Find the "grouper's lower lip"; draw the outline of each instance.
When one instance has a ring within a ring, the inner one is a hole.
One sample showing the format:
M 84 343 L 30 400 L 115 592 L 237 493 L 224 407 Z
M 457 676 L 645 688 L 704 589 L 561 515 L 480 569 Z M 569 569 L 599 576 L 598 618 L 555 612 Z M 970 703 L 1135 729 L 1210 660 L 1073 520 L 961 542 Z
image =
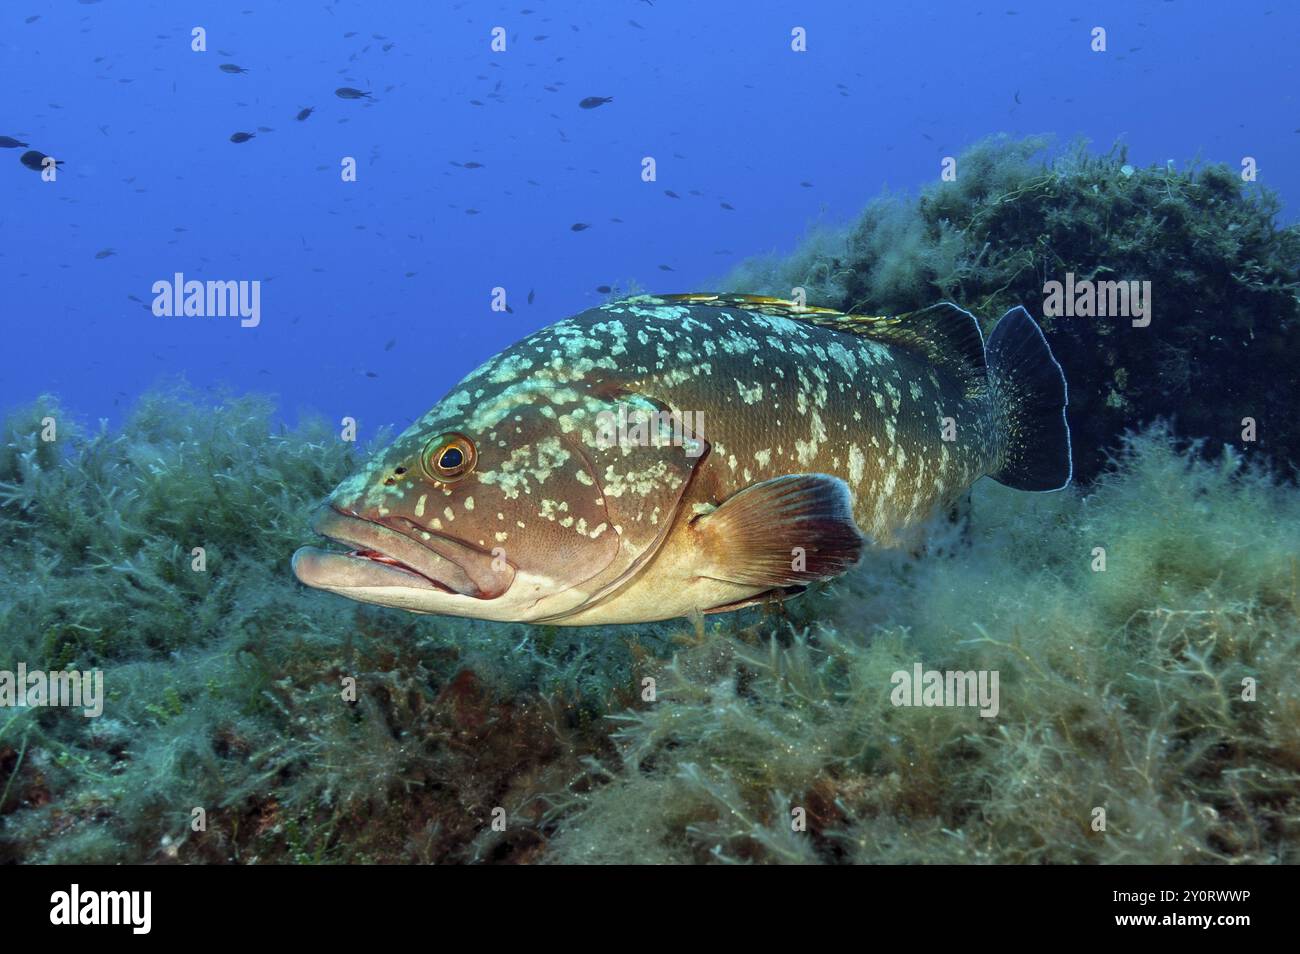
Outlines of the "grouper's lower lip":
M 293 569 L 299 580 L 308 585 L 320 588 L 345 589 L 396 587 L 423 589 L 452 593 L 456 591 L 437 580 L 373 551 L 359 550 L 344 552 L 307 546 L 296 550 L 293 559 Z
M 479 555 L 453 540 L 429 535 L 429 541 L 421 542 L 398 530 L 327 506 L 312 527 L 317 533 L 348 548 L 344 552 L 304 546 L 293 555 L 293 569 L 299 580 L 310 586 L 334 590 L 385 588 L 424 589 L 480 599 L 492 599 L 509 586 L 509 579 L 502 580 L 499 572 L 486 578 L 477 565 Z

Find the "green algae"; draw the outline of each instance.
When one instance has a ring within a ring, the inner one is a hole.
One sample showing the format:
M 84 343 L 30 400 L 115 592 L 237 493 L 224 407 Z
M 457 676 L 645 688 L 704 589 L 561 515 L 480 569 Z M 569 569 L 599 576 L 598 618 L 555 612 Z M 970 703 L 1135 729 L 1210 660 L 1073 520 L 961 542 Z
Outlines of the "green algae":
M 1300 694 L 1288 677 L 1300 664 L 1296 539 L 1300 539 L 1300 494 L 1231 451 L 1214 458 L 1159 427 L 1133 435 L 1089 491 L 1025 496 L 983 481 L 974 492 L 968 533 L 941 522 L 925 553 L 875 552 L 852 574 L 781 609 L 653 626 L 567 630 L 422 617 L 350 603 L 298 586 L 287 569 L 288 554 L 307 537 L 310 509 L 361 457 L 318 421 L 288 431 L 273 425 L 268 402 L 240 397 L 216 403 L 173 391 L 148 396 L 120 432 L 63 427 L 57 450 L 32 443 L 42 417 L 64 415 L 48 398 L 8 419 L 0 483 L 2 668 L 67 665 L 105 670 L 106 712 L 96 720 L 63 710 L 8 709 L 0 723 L 0 854 L 15 861 L 360 862 L 1296 862 L 1300 811 Z M 921 662 L 926 668 L 1000 671 L 1002 710 L 991 720 L 968 708 L 898 708 L 890 702 L 891 675 Z M 207 575 L 191 580 L 191 546 L 209 548 Z M 1243 679 L 1257 680 L 1256 700 L 1243 700 Z M 1092 830 L 1097 808 L 1106 811 L 1106 831 Z M 194 809 L 204 809 L 206 829 L 193 831 Z M 1095 571 L 1096 547 L 1106 548 L 1106 570 Z

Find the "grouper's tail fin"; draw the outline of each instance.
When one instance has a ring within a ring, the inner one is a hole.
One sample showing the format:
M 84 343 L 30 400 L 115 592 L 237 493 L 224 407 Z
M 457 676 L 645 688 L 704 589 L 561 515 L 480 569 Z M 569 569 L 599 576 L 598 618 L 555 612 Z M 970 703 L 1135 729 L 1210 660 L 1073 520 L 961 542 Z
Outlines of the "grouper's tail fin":
M 1069 429 L 1065 414 L 1068 398 L 1066 379 L 1037 323 L 1022 306 L 1009 310 L 995 326 L 986 344 L 986 361 L 1001 453 L 999 469 L 989 475 L 999 482 L 1019 490 L 1048 491 L 1063 489 L 1072 478 L 1072 455 Z

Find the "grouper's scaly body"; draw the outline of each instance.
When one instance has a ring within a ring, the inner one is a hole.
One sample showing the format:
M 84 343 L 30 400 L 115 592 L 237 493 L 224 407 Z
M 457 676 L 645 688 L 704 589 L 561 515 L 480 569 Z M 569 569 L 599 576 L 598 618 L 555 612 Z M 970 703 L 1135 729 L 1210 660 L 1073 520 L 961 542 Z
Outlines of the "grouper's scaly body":
M 1070 480 L 1064 381 L 1036 325 L 1021 308 L 1007 314 L 985 346 L 974 317 L 947 303 L 902 318 L 865 318 L 746 296 L 649 296 L 610 303 L 547 327 L 483 364 L 364 470 L 336 489 L 319 531 L 356 548 L 347 556 L 306 548 L 294 560 L 303 581 L 359 599 L 426 612 L 572 625 L 643 621 L 729 609 L 798 592 L 811 581 L 833 577 L 855 562 L 864 544 L 890 546 L 985 474 L 1028 490 L 1056 489 Z

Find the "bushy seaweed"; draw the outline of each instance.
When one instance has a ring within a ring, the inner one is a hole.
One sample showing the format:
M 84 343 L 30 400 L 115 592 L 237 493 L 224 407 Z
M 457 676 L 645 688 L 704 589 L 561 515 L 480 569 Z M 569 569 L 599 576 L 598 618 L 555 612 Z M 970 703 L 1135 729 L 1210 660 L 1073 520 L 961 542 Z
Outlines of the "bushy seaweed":
M 567 629 L 474 623 L 362 606 L 296 584 L 287 566 L 315 504 L 354 464 L 354 450 L 318 421 L 288 431 L 272 424 L 268 403 L 244 397 L 215 402 L 176 390 L 149 396 L 120 432 L 78 430 L 48 398 L 8 419 L 0 455 L 0 666 L 103 668 L 108 699 L 102 718 L 56 709 L 0 709 L 0 850 L 8 860 L 63 861 L 1045 862 L 1295 861 L 1300 808 L 1300 693 L 1286 676 L 1300 665 L 1297 552 L 1300 494 L 1230 451 L 1211 461 L 1161 428 L 1133 434 L 1092 489 L 1033 497 L 985 482 L 976 489 L 968 533 L 941 523 L 924 553 L 875 552 L 852 574 L 781 609 L 642 627 Z M 890 698 L 892 674 L 920 663 L 927 669 L 999 670 L 1002 707 L 992 720 L 969 708 L 896 708 Z M 41 419 L 59 420 L 58 442 L 40 441 Z M 208 570 L 191 570 L 192 546 L 208 548 Z M 193 809 L 205 809 L 206 830 L 192 830 Z M 1246 679 L 1258 684 L 1254 702 L 1242 698 Z M 802 809 L 807 830 L 793 830 L 793 810 Z

